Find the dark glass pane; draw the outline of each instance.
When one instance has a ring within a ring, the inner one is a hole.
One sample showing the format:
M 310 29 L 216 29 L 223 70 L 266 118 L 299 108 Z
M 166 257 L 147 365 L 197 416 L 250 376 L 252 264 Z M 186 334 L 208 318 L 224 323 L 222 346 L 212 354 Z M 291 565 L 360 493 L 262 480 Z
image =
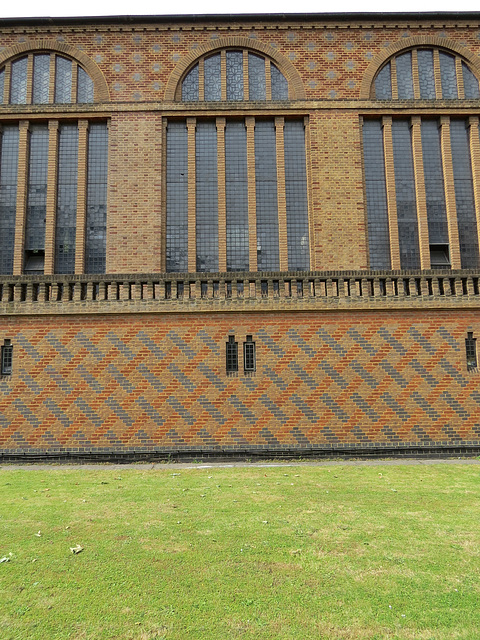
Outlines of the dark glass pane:
M 188 102 L 191 101 L 199 101 L 199 67 L 197 63 L 189 72 L 185 77 L 182 83 L 182 101 Z
M 9 344 L 4 344 L 1 348 L 1 368 L 0 375 L 12 375 L 13 350 L 13 346 Z M 9 342 L 8 340 L 4 342 Z
M 227 100 L 244 100 L 244 82 L 243 59 L 243 51 L 226 51 L 226 76 Z
M 391 69 L 390 63 L 387 63 L 381 70 L 377 76 L 375 80 L 375 97 L 380 100 L 388 100 L 392 99 Z
M 273 121 L 257 121 L 255 127 L 255 163 L 256 197 L 257 249 L 257 255 L 258 271 L 279 270 L 278 206 L 277 193 L 276 137 Z
M 271 72 L 271 86 L 272 100 L 288 100 L 288 83 L 285 77 L 275 65 L 272 62 L 270 66 Z
M 33 69 L 33 103 L 38 104 L 47 104 L 49 101 L 50 67 L 50 54 L 40 54 L 34 56 Z
M 11 78 L 10 101 L 11 104 L 26 104 L 27 92 L 27 56 L 13 62 L 11 66 Z
M 4 69 L 0 70 L 0 104 L 3 104 L 4 98 L 4 90 L 5 78 L 5 74 Z
M 105 273 L 106 265 L 106 229 L 107 195 L 108 147 L 108 130 L 106 124 L 90 124 L 88 138 L 88 160 L 87 193 L 86 240 L 85 254 L 86 273 Z
M 429 238 L 430 244 L 448 244 L 449 240 L 446 209 L 445 194 L 442 164 L 439 122 L 435 120 L 422 120 L 421 131 L 424 172 Z
M 238 371 L 238 344 L 235 340 L 234 336 L 229 336 L 229 340 L 226 344 L 226 369 L 227 373 L 233 373 Z
M 11 274 L 13 270 L 14 242 L 15 230 L 17 183 L 19 131 L 17 126 L 4 126 L 0 139 L 1 143 L 0 154 L 0 274 Z
M 462 61 L 463 80 L 464 86 L 464 93 L 466 99 L 475 99 L 480 98 L 479 84 L 477 79 L 467 65 Z
M 469 134 L 466 121 L 460 120 L 452 120 L 450 125 L 452 157 L 459 238 L 462 268 L 479 268 L 479 251 L 472 176 L 469 142 Z
M 441 51 L 439 52 L 441 76 L 442 96 L 443 99 L 454 99 L 458 98 L 457 82 L 454 56 L 448 54 Z
M 80 67 L 78 68 L 77 89 L 77 103 L 94 103 L 94 86 L 93 81 L 90 77 L 85 70 Z
M 255 343 L 250 340 L 244 343 L 244 371 L 248 372 L 255 371 L 256 366 L 255 349 Z
M 166 180 L 167 200 L 166 211 L 167 217 L 166 240 L 166 271 L 171 272 L 186 272 L 188 268 L 188 149 L 187 128 L 185 122 L 169 122 L 167 129 L 167 175 Z
M 395 177 L 397 212 L 401 265 L 401 269 L 416 269 L 420 267 L 417 215 L 413 161 L 410 126 L 409 121 L 403 120 L 393 121 L 392 129 L 393 139 L 394 173 Z
M 218 188 L 217 165 L 217 137 L 216 126 L 214 122 L 197 122 L 196 133 L 196 237 L 197 245 L 196 250 L 197 254 L 196 258 L 197 272 L 213 272 L 218 271 Z
M 215 55 L 205 59 L 204 64 L 204 95 L 206 101 L 221 101 L 221 57 L 219 53 Z
M 435 86 L 434 66 L 433 57 L 433 50 L 423 49 L 417 50 L 417 57 L 420 91 L 420 95 L 421 99 L 436 99 Z
M 249 53 L 248 56 L 249 78 L 249 100 L 266 100 L 266 87 L 265 64 L 265 58 Z
M 249 271 L 249 255 L 248 204 L 247 148 L 246 128 L 243 122 L 227 122 L 225 133 L 226 194 L 227 255 L 227 271 Z
M 365 184 L 368 220 L 368 233 L 370 257 L 370 267 L 374 270 L 391 269 L 387 201 L 382 124 L 380 120 L 365 120 L 363 127 L 363 144 L 365 175 Z
M 401 99 L 413 99 L 414 95 L 412 69 L 412 56 L 411 52 L 407 52 L 396 57 L 395 61 L 396 65 L 398 98 Z
M 286 204 L 287 220 L 288 255 L 288 268 L 293 271 L 308 270 L 310 264 L 309 251 L 308 207 L 305 150 L 305 135 L 303 121 L 292 121 L 286 120 L 284 130 L 285 169 Z
M 58 151 L 58 175 L 55 243 L 55 273 L 75 273 L 75 248 L 76 228 L 77 194 L 78 150 L 78 129 L 76 125 L 63 125 L 59 128 Z
M 55 103 L 71 103 L 72 81 L 72 61 L 58 56 L 56 58 L 55 87 Z
M 46 198 L 47 194 L 48 162 L 49 138 L 49 132 L 46 125 L 33 125 L 30 131 L 27 198 L 26 224 L 25 239 L 25 250 L 29 252 L 43 252 L 45 247 Z

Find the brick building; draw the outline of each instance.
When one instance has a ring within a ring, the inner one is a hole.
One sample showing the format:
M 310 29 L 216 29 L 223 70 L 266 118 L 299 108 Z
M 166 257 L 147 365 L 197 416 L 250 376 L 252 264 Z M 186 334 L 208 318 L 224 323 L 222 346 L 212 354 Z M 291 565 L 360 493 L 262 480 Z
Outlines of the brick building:
M 476 339 L 480 335 L 479 246 L 480 218 L 480 14 L 437 14 L 279 15 L 0 20 L 0 447 L 4 455 L 242 452 L 461 451 L 480 449 L 480 391 Z

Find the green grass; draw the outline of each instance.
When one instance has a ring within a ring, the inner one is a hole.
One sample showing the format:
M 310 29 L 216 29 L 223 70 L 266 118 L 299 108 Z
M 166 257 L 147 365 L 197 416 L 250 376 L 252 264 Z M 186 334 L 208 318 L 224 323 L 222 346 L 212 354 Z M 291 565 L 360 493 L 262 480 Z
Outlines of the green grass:
M 257 639 L 480 639 L 480 480 L 480 465 L 437 465 L 421 466 L 370 466 L 209 468 L 126 469 L 71 469 L 57 466 L 47 470 L 0 468 L 0 558 L 12 552 L 11 561 L 0 565 L 0 636 L 2 640 L 109 639 L 151 640 L 155 638 L 216 640 L 228 638 Z M 80 544 L 85 550 L 74 556 L 69 548 Z

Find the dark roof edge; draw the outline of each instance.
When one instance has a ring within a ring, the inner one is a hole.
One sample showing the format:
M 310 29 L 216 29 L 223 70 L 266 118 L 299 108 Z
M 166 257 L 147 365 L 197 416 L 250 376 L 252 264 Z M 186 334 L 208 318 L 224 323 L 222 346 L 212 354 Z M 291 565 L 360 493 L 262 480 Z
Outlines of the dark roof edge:
M 0 18 L 0 27 L 15 26 L 37 26 L 87 24 L 133 24 L 212 22 L 229 22 L 233 21 L 252 22 L 277 22 L 282 21 L 295 22 L 299 21 L 308 22 L 352 22 L 365 21 L 379 22 L 436 20 L 434 21 L 456 20 L 467 21 L 471 20 L 480 21 L 480 12 L 443 12 L 394 12 L 390 13 L 382 12 L 322 13 L 299 13 L 217 14 L 163 15 L 132 16 L 128 15 L 70 17 Z

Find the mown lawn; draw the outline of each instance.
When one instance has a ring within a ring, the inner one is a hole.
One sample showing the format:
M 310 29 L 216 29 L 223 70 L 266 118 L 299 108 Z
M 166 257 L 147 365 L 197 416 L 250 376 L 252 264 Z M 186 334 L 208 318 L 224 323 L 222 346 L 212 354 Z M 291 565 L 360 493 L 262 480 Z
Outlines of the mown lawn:
M 178 640 L 271 639 L 480 639 L 480 465 L 434 465 L 422 466 L 305 466 L 222 468 L 105 469 L 54 467 L 48 470 L 0 468 L 0 558 L 9 557 L 11 561 L 0 563 L 0 636 L 2 640 L 113 639 L 151 640 L 158 637 Z M 79 544 L 85 549 L 75 556 L 69 549 Z

